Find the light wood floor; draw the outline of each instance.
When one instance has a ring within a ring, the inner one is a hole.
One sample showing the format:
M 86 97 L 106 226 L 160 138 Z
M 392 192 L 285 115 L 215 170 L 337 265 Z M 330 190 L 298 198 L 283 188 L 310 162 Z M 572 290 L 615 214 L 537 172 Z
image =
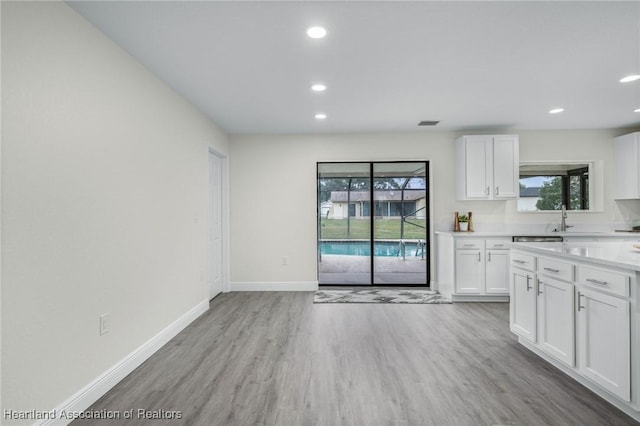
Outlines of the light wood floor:
M 146 424 L 223 425 L 455 425 L 632 425 L 637 423 L 519 345 L 508 330 L 508 304 L 403 305 L 383 304 L 312 304 L 313 292 L 221 294 L 212 301 L 210 310 L 119 384 L 93 406 L 93 410 L 182 410 L 183 419 L 176 421 L 147 420 Z M 72 424 L 113 425 L 113 421 L 78 421 Z

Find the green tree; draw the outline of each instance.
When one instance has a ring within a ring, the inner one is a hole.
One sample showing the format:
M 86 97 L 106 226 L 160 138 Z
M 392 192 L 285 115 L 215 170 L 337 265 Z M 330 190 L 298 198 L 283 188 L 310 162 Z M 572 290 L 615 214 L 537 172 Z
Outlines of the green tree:
M 346 191 L 348 190 L 357 191 L 368 190 L 369 186 L 369 182 L 367 178 L 323 178 L 319 180 L 319 191 L 320 203 L 329 200 L 332 191 Z
M 562 190 L 562 177 L 555 177 L 545 181 L 540 189 L 540 198 L 535 205 L 538 210 L 560 210 L 563 203 Z
M 379 190 L 392 189 L 400 189 L 401 185 L 400 183 L 404 181 L 404 179 L 394 178 L 386 178 L 376 177 L 374 180 L 374 188 Z
M 540 190 L 540 198 L 535 205 L 538 210 L 560 210 L 564 202 L 563 191 L 563 178 L 558 176 L 559 177 L 554 177 L 544 182 Z M 569 176 L 569 205 L 566 207 L 571 210 L 580 210 L 582 207 L 580 203 L 580 186 L 581 184 L 579 176 Z M 588 210 L 588 205 L 583 207 Z
M 581 206 L 581 181 L 580 176 L 569 176 L 570 193 L 569 195 L 570 201 L 570 205 L 567 207 L 573 210 L 588 209 L 588 196 L 586 198 L 584 206 Z M 588 178 L 585 182 L 585 192 L 588 194 Z

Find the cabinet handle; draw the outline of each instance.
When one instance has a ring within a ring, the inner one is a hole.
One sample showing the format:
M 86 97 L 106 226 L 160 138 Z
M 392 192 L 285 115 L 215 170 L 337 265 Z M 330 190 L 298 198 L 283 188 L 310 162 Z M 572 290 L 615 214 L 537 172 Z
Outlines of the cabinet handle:
M 481 260 L 481 254 L 482 253 L 478 252 L 478 262 L 482 261 Z
M 592 283 L 602 285 L 607 285 L 609 284 L 605 281 L 596 280 L 596 279 L 587 278 L 586 281 Z
M 490 188 L 491 187 L 487 186 L 486 191 L 486 192 L 487 197 L 490 193 Z
M 494 244 L 494 247 L 504 247 L 504 244 Z
M 581 303 L 581 297 L 585 296 L 579 291 L 578 292 L 578 313 L 581 309 L 585 309 L 585 306 L 582 306 Z
M 462 246 L 467 247 L 473 247 L 476 245 L 474 244 L 465 244 Z
M 559 273 L 560 271 L 560 270 L 552 268 L 545 267 L 542 269 L 556 273 Z
M 526 262 L 522 260 L 514 259 L 513 258 L 513 262 L 521 264 L 525 264 Z
M 496 186 L 496 196 L 500 195 L 499 194 L 499 186 Z
M 527 276 L 527 291 L 530 291 L 531 290 L 531 286 L 529 284 L 531 278 L 528 274 Z
M 542 289 L 541 291 L 542 286 L 544 283 L 539 279 L 537 280 L 538 286 L 538 290 L 537 294 L 539 295 L 543 294 Z
M 491 252 L 488 252 L 487 255 L 487 261 L 490 262 L 491 260 Z

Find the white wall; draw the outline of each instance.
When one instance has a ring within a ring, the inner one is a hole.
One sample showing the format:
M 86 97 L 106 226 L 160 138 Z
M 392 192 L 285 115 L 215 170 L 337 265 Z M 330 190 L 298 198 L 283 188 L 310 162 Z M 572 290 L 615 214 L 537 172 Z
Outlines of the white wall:
M 455 200 L 454 140 L 462 133 L 427 131 L 419 133 L 396 134 L 237 136 L 231 139 L 231 208 L 233 216 L 231 227 L 231 274 L 232 288 L 309 288 L 316 280 L 316 161 L 429 160 L 432 179 L 431 205 L 435 229 L 451 229 L 454 211 L 473 211 L 476 230 L 493 230 L 513 224 L 540 224 L 559 220 L 559 214 L 516 214 L 516 201 L 460 202 Z M 511 131 L 520 135 L 520 156 L 522 161 L 549 160 L 602 160 L 604 175 L 604 208 L 602 213 L 570 214 L 572 223 L 595 224 L 628 220 L 640 216 L 640 201 L 613 202 L 613 137 L 625 132 L 612 130 L 543 131 Z M 281 265 L 283 255 L 289 258 L 288 266 Z
M 2 2 L 2 409 L 50 411 L 192 309 L 207 302 L 206 241 L 208 146 L 228 154 L 227 137 L 211 122 L 68 7 L 60 2 Z M 98 316 L 108 311 L 111 315 L 110 333 L 99 337 Z

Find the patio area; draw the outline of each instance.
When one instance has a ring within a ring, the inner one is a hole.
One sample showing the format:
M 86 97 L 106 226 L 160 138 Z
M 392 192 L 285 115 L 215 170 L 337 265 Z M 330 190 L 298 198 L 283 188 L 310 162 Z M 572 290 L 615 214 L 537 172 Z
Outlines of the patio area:
M 342 284 L 367 285 L 371 284 L 371 258 L 368 256 L 334 255 L 323 254 L 319 263 L 319 284 Z M 424 284 L 426 280 L 427 260 L 412 255 L 405 258 L 399 257 L 378 256 L 374 257 L 374 274 L 376 284 L 404 285 L 409 284 Z

